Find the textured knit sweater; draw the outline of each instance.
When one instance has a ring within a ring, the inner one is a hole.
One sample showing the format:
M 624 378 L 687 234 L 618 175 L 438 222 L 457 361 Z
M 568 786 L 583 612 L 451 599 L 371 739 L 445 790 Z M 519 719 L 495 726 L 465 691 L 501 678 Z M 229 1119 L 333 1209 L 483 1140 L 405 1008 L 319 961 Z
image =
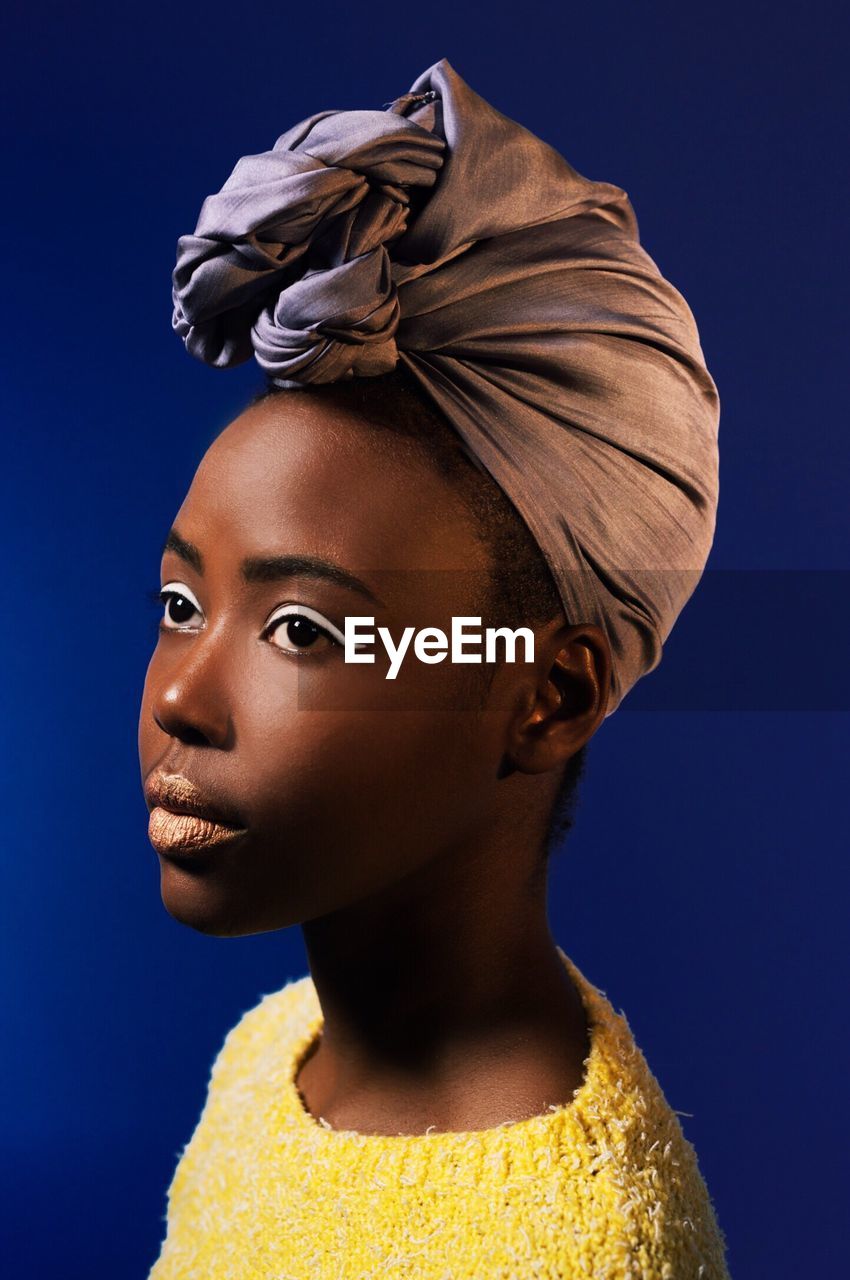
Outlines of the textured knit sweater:
M 570 1100 L 541 1114 L 483 1130 L 384 1136 L 335 1129 L 308 1112 L 296 1084 L 299 1067 L 324 1025 L 317 992 L 309 974 L 266 996 L 231 1029 L 213 1066 L 204 1110 L 177 1166 L 169 1191 L 166 1238 L 148 1280 L 524 1280 L 728 1280 L 724 1240 L 693 1149 L 634 1040 L 627 1021 L 558 948 L 588 1011 L 590 1046 L 583 1082 Z

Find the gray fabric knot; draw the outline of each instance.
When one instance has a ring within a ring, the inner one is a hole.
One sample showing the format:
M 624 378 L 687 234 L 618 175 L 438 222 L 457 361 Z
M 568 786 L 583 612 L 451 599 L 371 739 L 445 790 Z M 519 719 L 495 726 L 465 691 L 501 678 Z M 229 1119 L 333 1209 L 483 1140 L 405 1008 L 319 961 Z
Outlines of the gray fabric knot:
M 398 358 L 394 337 L 399 322 L 399 304 L 386 245 L 403 238 L 417 193 L 427 194 L 441 166 L 445 141 L 402 113 L 412 104 L 400 100 L 387 111 L 321 112 L 280 136 L 270 151 L 241 158 L 220 191 L 204 200 L 194 234 L 180 237 L 173 278 L 173 326 L 192 355 L 215 367 L 231 367 L 254 356 L 270 377 L 282 385 L 332 381 L 355 374 L 376 374 L 391 370 Z

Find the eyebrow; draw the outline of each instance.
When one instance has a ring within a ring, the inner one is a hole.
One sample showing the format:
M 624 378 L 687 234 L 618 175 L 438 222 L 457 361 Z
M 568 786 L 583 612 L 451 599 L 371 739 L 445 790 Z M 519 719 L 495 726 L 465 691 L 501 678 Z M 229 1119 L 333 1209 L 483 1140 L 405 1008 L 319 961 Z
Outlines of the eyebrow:
M 315 557 L 290 555 L 249 556 L 241 564 L 241 575 L 244 581 L 250 583 L 276 581 L 283 578 L 296 577 L 324 580 L 364 595 L 379 606 L 385 607 L 383 603 L 365 583 L 338 564 Z M 199 550 L 193 543 L 182 537 L 175 527 L 171 527 L 163 546 L 162 555 L 170 551 L 191 565 L 200 575 L 204 575 L 204 560 Z

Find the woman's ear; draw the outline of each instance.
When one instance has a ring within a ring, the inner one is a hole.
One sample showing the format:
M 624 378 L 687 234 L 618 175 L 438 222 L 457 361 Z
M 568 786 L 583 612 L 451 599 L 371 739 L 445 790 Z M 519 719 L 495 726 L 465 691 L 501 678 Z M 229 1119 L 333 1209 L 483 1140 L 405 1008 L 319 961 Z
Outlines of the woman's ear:
M 555 620 L 535 636 L 535 662 L 523 691 L 522 705 L 511 726 L 506 755 L 513 770 L 531 774 L 549 771 L 563 764 L 588 742 L 605 716 L 609 697 L 612 661 L 609 643 L 602 629 L 594 624 L 567 626 Z

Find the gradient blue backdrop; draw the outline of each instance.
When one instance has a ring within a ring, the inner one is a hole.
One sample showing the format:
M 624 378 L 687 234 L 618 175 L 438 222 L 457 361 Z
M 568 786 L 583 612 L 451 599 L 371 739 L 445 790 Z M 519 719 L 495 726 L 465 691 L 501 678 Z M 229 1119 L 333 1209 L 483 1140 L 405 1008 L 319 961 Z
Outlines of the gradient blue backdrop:
M 203 1104 L 209 1066 L 228 1028 L 261 996 L 307 970 L 299 931 L 225 942 L 194 935 L 162 908 L 135 750 L 138 704 L 157 619 L 144 593 L 158 584 L 159 549 L 206 444 L 260 382 L 253 366 L 224 375 L 192 362 L 171 330 L 170 276 L 177 236 L 192 229 L 203 197 L 220 186 L 240 154 L 267 148 L 292 123 L 324 107 L 382 106 L 443 55 L 481 95 L 555 145 L 583 174 L 622 185 L 633 198 L 645 246 L 691 303 L 722 399 L 720 514 L 710 570 L 671 638 L 664 661 L 594 738 L 575 834 L 553 869 L 551 916 L 555 937 L 625 1014 L 696 1149 L 728 1240 L 733 1278 L 837 1276 L 846 1257 L 846 913 L 847 619 L 847 262 L 845 48 L 841 6 L 701 3 L 570 5 L 255 4 L 12 5 L 3 58 L 3 397 L 6 573 L 3 866 L 3 1270 L 10 1276 L 91 1280 L 145 1277 L 161 1242 L 167 1183 Z

